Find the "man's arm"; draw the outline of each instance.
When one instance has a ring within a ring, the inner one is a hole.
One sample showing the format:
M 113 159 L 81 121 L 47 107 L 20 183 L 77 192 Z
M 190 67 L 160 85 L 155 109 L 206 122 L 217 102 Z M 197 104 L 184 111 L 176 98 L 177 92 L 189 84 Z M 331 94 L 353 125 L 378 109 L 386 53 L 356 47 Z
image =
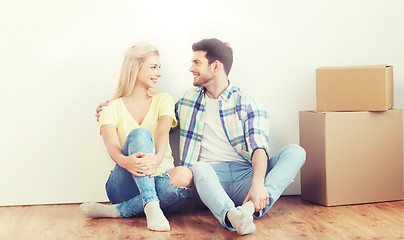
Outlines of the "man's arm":
M 245 131 L 246 141 L 248 149 L 251 149 L 251 161 L 253 168 L 253 173 L 250 191 L 249 192 L 244 202 L 251 201 L 254 203 L 255 211 L 263 209 L 269 202 L 269 195 L 264 185 L 267 169 L 269 149 L 268 148 L 269 118 L 267 112 L 254 99 L 250 98 L 245 102 L 248 102 L 248 117 L 246 122 Z
M 253 173 L 250 191 L 247 195 L 243 203 L 245 203 L 251 200 L 254 204 L 255 210 L 256 211 L 263 209 L 269 202 L 269 196 L 264 184 L 267 168 L 267 161 L 268 157 L 264 149 L 258 148 L 253 152 L 252 159 Z

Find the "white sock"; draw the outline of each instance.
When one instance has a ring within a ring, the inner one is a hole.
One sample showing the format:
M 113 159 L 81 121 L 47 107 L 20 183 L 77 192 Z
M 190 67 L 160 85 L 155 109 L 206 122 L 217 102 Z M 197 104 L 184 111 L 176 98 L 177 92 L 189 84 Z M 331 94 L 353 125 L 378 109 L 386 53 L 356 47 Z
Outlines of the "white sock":
M 116 205 L 110 205 L 102 204 L 94 202 L 89 202 L 91 203 L 84 203 L 80 205 L 81 210 L 84 216 L 88 217 L 89 218 L 115 218 L 120 217 L 120 216 L 117 209 L 116 210 Z
M 239 210 L 244 211 L 248 211 L 246 212 L 251 213 L 251 215 L 255 212 L 255 208 L 254 204 L 251 200 L 245 203 L 241 206 L 237 207 Z
M 234 208 L 228 211 L 227 216 L 229 220 L 232 225 L 236 230 L 239 235 L 243 235 L 250 234 L 254 232 L 256 228 L 254 223 L 253 222 L 253 218 L 252 214 L 254 210 L 251 211 L 251 207 L 249 203 L 248 205 L 243 204 L 243 205 L 236 208 Z
M 170 230 L 170 226 L 168 221 L 164 215 L 161 209 L 158 201 L 154 200 L 147 203 L 144 208 L 144 212 L 146 216 L 147 220 L 147 226 L 150 230 L 159 231 L 168 231 Z

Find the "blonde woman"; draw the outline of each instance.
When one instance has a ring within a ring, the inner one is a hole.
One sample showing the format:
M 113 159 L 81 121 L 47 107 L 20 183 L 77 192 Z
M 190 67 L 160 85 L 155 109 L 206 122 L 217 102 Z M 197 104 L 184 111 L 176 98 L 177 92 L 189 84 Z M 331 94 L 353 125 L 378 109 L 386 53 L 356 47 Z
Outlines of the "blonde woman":
M 178 210 L 182 205 L 189 191 L 189 187 L 192 183 L 192 172 L 186 167 L 174 167 L 169 141 L 169 132 L 171 127 L 177 125 L 174 110 L 174 102 L 171 96 L 166 93 L 152 91 L 161 75 L 159 53 L 155 47 L 147 43 L 138 43 L 127 50 L 124 60 L 117 90 L 113 99 L 103 110 L 100 114 L 99 121 L 101 134 L 110 157 L 116 164 L 106 184 L 106 192 L 112 205 L 96 203 L 85 203 L 80 206 L 84 215 L 89 218 L 116 217 L 131 217 L 144 211 L 147 219 L 147 226 L 150 230 L 159 231 L 170 231 L 169 223 L 163 212 L 170 212 Z

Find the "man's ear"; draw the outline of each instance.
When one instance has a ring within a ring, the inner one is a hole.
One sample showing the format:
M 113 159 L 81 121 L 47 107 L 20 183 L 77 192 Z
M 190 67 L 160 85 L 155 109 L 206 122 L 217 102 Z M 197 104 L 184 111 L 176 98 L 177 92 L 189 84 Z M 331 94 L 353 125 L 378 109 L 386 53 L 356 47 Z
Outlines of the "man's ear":
M 212 69 L 214 73 L 218 72 L 222 67 L 223 69 L 223 64 L 219 61 L 217 60 L 213 62 L 212 65 Z

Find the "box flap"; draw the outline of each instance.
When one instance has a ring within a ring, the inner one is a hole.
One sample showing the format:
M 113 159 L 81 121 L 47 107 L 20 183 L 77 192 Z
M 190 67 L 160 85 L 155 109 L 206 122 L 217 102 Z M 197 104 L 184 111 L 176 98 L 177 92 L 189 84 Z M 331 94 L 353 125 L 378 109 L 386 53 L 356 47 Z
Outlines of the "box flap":
M 382 64 L 378 65 L 372 65 L 356 66 L 322 66 L 316 69 L 343 69 L 360 68 L 381 68 L 392 67 L 392 65 L 386 64 Z

